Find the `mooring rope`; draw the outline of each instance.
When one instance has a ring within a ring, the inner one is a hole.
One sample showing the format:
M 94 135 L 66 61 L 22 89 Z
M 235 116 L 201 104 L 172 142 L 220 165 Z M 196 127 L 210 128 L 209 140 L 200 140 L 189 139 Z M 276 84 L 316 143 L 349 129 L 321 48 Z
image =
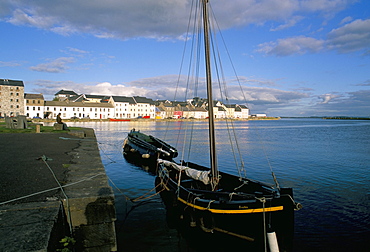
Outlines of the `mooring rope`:
M 264 197 L 260 198 L 257 198 L 257 200 L 259 200 L 263 205 L 263 220 L 264 236 L 264 244 L 265 252 L 267 252 L 267 239 L 266 234 L 267 236 L 266 223 L 265 208 L 266 198 Z
M 54 172 L 47 162 L 48 159 L 44 154 L 40 159 L 44 162 L 52 174 L 54 178 L 62 192 L 66 200 L 67 214 L 68 221 L 70 232 L 70 234 L 73 234 L 72 224 L 71 211 L 70 213 L 69 199 L 62 186 L 58 180 Z
M 163 187 L 162 190 L 159 191 L 154 194 L 147 196 L 149 197 L 144 197 L 148 194 L 152 192 L 152 191 L 157 189 L 161 184 L 159 184 L 144 194 L 136 198 L 131 200 L 133 202 L 142 201 L 148 199 L 157 195 L 161 192 L 165 190 Z
M 4 205 L 12 202 L 24 199 L 41 194 L 47 192 L 60 189 L 60 187 L 56 187 L 52 188 L 37 192 L 27 195 L 12 199 L 7 201 L 1 202 L 0 201 L 0 205 Z M 104 173 L 99 173 L 92 176 L 75 182 L 68 184 L 63 185 L 62 188 L 63 188 L 75 185 L 80 183 L 94 178 L 101 175 L 107 175 Z

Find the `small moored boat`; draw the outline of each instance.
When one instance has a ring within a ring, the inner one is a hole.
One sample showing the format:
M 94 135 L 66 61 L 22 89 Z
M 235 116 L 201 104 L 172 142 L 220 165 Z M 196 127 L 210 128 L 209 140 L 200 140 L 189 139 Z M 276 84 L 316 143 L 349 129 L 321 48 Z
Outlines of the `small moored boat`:
M 126 157 L 133 157 L 150 161 L 156 162 L 157 158 L 167 160 L 171 160 L 176 157 L 177 157 L 178 153 L 176 149 L 170 145 L 163 141 L 153 136 L 144 134 L 139 131 L 132 129 L 124 141 L 123 148 L 123 152 Z

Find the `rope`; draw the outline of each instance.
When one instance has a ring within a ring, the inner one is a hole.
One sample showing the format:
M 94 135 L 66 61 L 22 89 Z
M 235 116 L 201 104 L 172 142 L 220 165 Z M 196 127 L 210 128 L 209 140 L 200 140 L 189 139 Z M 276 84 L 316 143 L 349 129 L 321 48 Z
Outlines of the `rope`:
M 232 199 L 233 195 L 237 195 L 237 193 L 233 192 L 229 194 L 229 201 L 233 200 Z
M 131 199 L 124 194 L 117 186 L 111 179 L 109 176 L 107 176 L 109 181 L 110 181 L 115 188 L 126 198 L 124 199 L 131 201 Z
M 41 159 L 46 165 L 49 169 L 62 192 L 65 197 L 66 201 L 67 211 L 67 217 L 69 221 L 68 225 L 69 223 L 70 234 L 73 234 L 72 223 L 70 208 L 69 203 L 69 199 L 62 186 L 58 180 L 55 174 L 49 165 L 46 161 L 48 159 L 44 154 L 41 158 Z
M 215 227 L 212 229 L 215 230 L 219 232 L 225 233 L 226 234 L 234 236 L 245 240 L 253 242 L 254 240 L 255 239 L 244 235 L 238 234 L 225 230 Z
M 146 193 L 136 198 L 131 200 L 132 202 L 141 201 L 148 199 L 155 196 L 161 192 L 164 191 L 164 187 L 161 191 L 157 192 L 154 194 L 147 197 L 143 197 L 145 196 L 154 190 L 159 186 L 162 184 L 159 184 L 153 188 Z
M 55 190 L 60 189 L 60 187 L 54 187 L 56 188 L 52 188 L 41 191 L 24 196 L 17 198 L 2 202 L 0 202 L 0 205 L 4 205 L 12 202 L 20 200 L 34 196 L 47 192 Z M 75 185 L 76 184 L 86 181 L 101 175 L 105 175 L 105 173 L 99 173 L 97 174 L 92 176 L 85 179 L 68 184 L 62 186 L 63 188 Z
M 263 203 L 263 220 L 264 236 L 264 242 L 265 252 L 267 252 L 267 239 L 266 234 L 267 236 L 266 223 L 265 208 L 266 198 L 264 197 L 262 198 L 258 198 L 256 199 Z
M 215 200 L 210 200 L 208 204 L 207 209 L 211 209 L 210 208 L 211 203 L 215 202 Z
M 181 180 L 181 171 L 180 169 L 179 173 L 177 187 L 177 191 L 176 189 L 177 194 L 177 198 L 179 198 L 180 189 L 179 191 Z
M 120 150 L 120 147 L 116 147 L 118 146 L 116 145 L 106 143 L 98 142 L 98 146 L 100 151 L 105 155 L 108 160 L 109 160 L 111 161 L 103 166 L 107 166 L 113 163 L 117 163 L 116 161 L 109 157 L 109 156 L 104 149 L 102 145 L 104 144 L 113 146 L 119 150 Z
M 238 190 L 239 189 L 245 185 L 249 184 L 248 183 L 248 181 L 246 180 L 244 181 L 243 182 L 240 186 L 239 186 L 235 188 L 234 187 L 234 191 Z

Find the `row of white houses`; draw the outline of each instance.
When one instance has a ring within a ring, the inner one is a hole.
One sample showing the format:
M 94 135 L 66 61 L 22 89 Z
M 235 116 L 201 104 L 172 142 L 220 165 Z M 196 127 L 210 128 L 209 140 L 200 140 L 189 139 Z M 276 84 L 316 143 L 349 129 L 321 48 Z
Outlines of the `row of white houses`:
M 43 94 L 25 94 L 25 115 L 29 118 L 44 118 L 55 119 L 60 112 L 62 118 L 67 119 L 74 118 L 106 119 L 111 118 L 119 119 L 144 118 L 188 118 L 203 119 L 208 117 L 208 104 L 202 99 L 197 98 L 184 102 L 158 101 L 143 97 L 136 97 L 87 95 L 78 95 L 72 91 L 62 90 L 56 94 L 54 101 L 44 101 Z M 213 107 L 214 113 L 216 118 L 249 118 L 249 110 L 246 106 L 240 105 L 225 105 L 219 102 L 214 102 Z
M 74 91 L 62 90 L 55 95 L 54 101 L 45 101 L 42 94 L 25 94 L 24 98 L 25 104 L 25 115 L 29 118 L 44 118 L 55 119 L 60 112 L 63 119 L 76 118 L 103 119 L 111 118 L 118 119 L 145 118 L 188 118 L 203 119 L 208 117 L 208 105 L 203 99 L 195 98 L 186 102 L 154 101 L 148 98 L 135 96 L 134 97 L 116 96 L 82 95 L 77 95 Z M 225 105 L 220 102 L 214 102 L 213 107 L 214 113 L 216 118 L 249 118 L 249 110 L 246 106 L 240 105 Z
M 93 99 L 87 99 L 88 95 L 84 95 L 85 99 L 74 101 L 71 97 L 64 99 L 58 96 L 54 101 L 44 101 L 42 94 L 25 94 L 25 115 L 29 118 L 44 118 L 55 119 L 60 112 L 62 117 L 67 119 L 72 118 L 109 119 L 107 118 L 135 118 L 140 117 L 155 118 L 155 106 L 153 100 L 142 97 L 126 97 L 114 96 L 108 97 L 102 96 L 98 100 L 96 95 Z

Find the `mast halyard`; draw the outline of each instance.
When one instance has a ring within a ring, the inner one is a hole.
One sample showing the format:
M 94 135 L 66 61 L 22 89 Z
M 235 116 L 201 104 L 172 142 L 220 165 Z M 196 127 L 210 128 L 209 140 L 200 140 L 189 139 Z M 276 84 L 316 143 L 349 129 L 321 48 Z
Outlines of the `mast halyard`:
M 204 36 L 205 56 L 206 72 L 207 94 L 209 117 L 208 119 L 209 123 L 209 138 L 210 152 L 211 174 L 211 180 L 212 188 L 216 190 L 219 180 L 219 174 L 217 164 L 216 143 L 215 136 L 214 115 L 213 106 L 212 83 L 211 73 L 210 56 L 210 50 L 209 29 L 208 10 L 207 6 L 208 4 L 208 0 L 201 0 L 203 4 L 203 20 Z

